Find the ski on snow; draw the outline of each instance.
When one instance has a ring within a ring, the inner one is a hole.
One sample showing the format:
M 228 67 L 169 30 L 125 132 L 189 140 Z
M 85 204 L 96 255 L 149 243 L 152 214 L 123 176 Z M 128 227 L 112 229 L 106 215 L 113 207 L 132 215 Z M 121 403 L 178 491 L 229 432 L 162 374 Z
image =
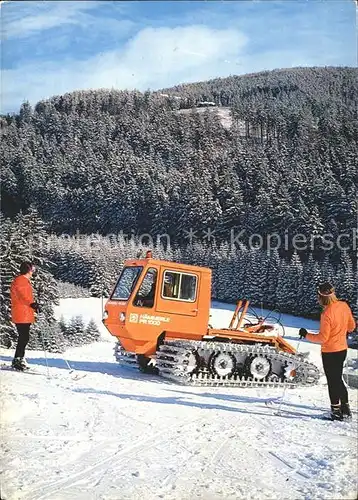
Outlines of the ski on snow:
M 0 365 L 0 370 L 15 372 L 22 373 L 26 373 L 34 375 L 38 375 L 47 376 L 47 378 L 53 378 L 46 373 L 38 371 L 30 366 L 30 367 L 23 370 L 20 370 L 13 367 L 9 364 L 4 363 Z M 73 373 L 73 368 L 69 373 L 70 376 L 71 374 L 71 380 L 76 381 L 80 380 L 87 376 L 87 374 L 86 373 L 82 374 L 77 373 Z M 54 378 L 58 378 L 56 375 Z
M 280 416 L 290 418 L 301 418 L 303 417 L 307 419 L 314 419 L 333 422 L 340 422 L 338 423 L 346 422 L 350 422 L 353 418 L 343 418 L 343 420 L 332 420 L 329 413 L 310 414 L 306 413 L 302 413 L 295 411 L 280 408 L 283 403 L 277 400 L 269 400 L 265 402 L 265 407 L 272 409 L 272 415 L 276 416 Z
M 22 373 L 26 373 L 40 375 L 45 375 L 44 373 L 36 371 L 36 370 L 32 368 L 32 367 L 21 370 L 15 368 L 8 364 L 3 363 L 3 364 L 0 365 L 0 370 L 16 372 Z

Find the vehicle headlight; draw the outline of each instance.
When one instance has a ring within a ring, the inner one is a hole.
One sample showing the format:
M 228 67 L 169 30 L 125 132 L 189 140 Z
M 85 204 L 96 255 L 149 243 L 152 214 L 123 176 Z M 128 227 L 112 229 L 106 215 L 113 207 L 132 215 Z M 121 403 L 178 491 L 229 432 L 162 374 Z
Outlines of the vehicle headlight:
M 109 315 L 107 310 L 104 310 L 103 312 L 102 319 L 105 320 L 107 319 Z
M 120 321 L 123 322 L 125 321 L 125 313 L 121 312 L 119 316 Z

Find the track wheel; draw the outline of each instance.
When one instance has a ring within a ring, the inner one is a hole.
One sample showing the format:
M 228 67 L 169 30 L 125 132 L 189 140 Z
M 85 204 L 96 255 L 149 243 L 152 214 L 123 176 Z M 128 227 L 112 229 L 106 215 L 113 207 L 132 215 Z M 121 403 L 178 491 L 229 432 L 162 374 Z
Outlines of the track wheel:
M 292 380 L 296 377 L 297 373 L 296 370 L 296 366 L 294 363 L 290 363 L 288 362 L 285 367 L 284 370 L 284 377 L 287 379 Z
M 209 366 L 212 373 L 221 377 L 227 376 L 231 376 L 235 372 L 236 368 L 236 360 L 233 354 L 225 352 L 218 352 L 212 354 L 209 360 Z
M 140 371 L 144 373 L 151 374 L 158 374 L 158 370 L 152 363 L 152 362 L 151 358 L 149 358 L 141 354 L 137 355 L 137 362 L 139 366 Z
M 197 352 L 195 351 L 188 351 L 184 356 L 182 363 L 183 364 L 185 373 L 191 374 L 198 368 L 199 364 L 199 356 Z
M 256 379 L 261 380 L 265 378 L 270 374 L 271 368 L 271 364 L 269 360 L 265 357 L 263 356 L 255 356 L 250 361 L 248 366 L 250 374 Z

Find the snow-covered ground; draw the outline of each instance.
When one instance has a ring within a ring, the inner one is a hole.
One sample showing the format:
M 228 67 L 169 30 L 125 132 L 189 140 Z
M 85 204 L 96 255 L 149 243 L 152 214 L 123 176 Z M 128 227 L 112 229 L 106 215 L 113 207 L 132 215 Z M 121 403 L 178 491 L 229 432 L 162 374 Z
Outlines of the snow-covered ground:
M 2 500 L 46 500 L 203 499 L 357 499 L 357 389 L 350 389 L 350 397 L 354 412 L 353 422 L 332 422 L 321 420 L 320 416 L 329 406 L 324 376 L 318 386 L 285 391 L 274 389 L 239 389 L 182 387 L 156 377 L 142 374 L 131 368 L 119 367 L 113 359 L 113 338 L 103 330 L 102 342 L 68 350 L 64 355 L 75 371 L 70 373 L 61 355 L 48 354 L 49 372 L 43 352 L 28 351 L 28 358 L 37 374 L 1 371 L 1 430 Z M 87 321 L 92 317 L 100 324 L 101 304 L 99 299 L 65 299 L 55 313 L 67 317 L 79 314 Z M 318 323 L 288 316 L 283 316 L 287 338 L 297 345 L 297 328 L 301 326 L 317 331 Z M 215 303 L 211 323 L 215 326 L 227 326 L 233 307 Z M 299 351 L 310 351 L 310 359 L 320 365 L 319 346 L 300 341 Z M 0 360 L 9 362 L 13 353 L 1 348 Z M 82 373 L 87 375 L 76 381 Z

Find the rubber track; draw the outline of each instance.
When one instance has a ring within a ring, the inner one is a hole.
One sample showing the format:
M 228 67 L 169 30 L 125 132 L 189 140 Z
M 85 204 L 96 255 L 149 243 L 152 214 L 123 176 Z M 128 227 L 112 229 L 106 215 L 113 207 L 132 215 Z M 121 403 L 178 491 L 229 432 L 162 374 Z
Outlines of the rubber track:
M 114 349 L 115 358 L 120 365 L 129 366 L 138 366 L 137 364 L 136 355 L 133 353 L 125 351 L 122 346 L 118 343 L 116 343 Z
M 185 385 L 210 386 L 243 387 L 288 387 L 293 388 L 299 386 L 310 386 L 318 383 L 320 376 L 318 368 L 314 365 L 298 355 L 278 351 L 273 347 L 258 345 L 232 344 L 206 341 L 182 341 L 170 340 L 164 342 L 156 356 L 156 365 L 161 376 Z M 211 374 L 207 368 L 199 369 L 195 374 L 189 374 L 185 372 L 186 368 L 185 361 L 188 356 L 198 349 L 207 351 L 207 357 L 213 352 L 230 352 L 243 353 L 248 355 L 262 355 L 269 359 L 280 363 L 283 367 L 287 363 L 293 363 L 296 371 L 296 375 L 294 379 L 278 380 L 259 380 L 252 377 L 241 377 L 237 374 L 225 377 L 221 377 Z

